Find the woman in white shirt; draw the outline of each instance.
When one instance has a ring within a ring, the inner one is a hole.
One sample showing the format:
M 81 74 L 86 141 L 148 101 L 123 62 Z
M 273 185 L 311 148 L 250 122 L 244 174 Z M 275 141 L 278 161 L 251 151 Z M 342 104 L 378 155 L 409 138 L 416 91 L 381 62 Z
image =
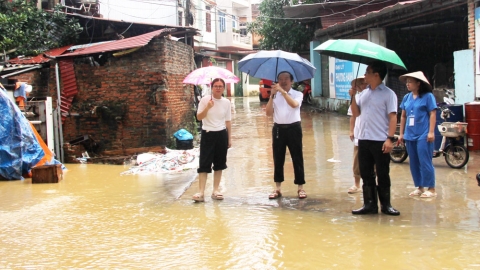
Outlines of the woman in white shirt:
M 227 160 L 227 152 L 231 145 L 231 105 L 230 101 L 222 96 L 225 88 L 225 82 L 218 78 L 212 81 L 212 94 L 204 96 L 200 101 L 197 114 L 197 118 L 202 121 L 202 126 L 200 148 L 199 168 L 196 170 L 199 174 L 199 192 L 194 195 L 192 199 L 196 202 L 203 202 L 206 182 L 208 173 L 214 172 L 214 182 L 213 191 L 211 198 L 217 200 L 225 199 L 219 190 L 219 186 L 223 170 L 227 168 L 226 162 Z

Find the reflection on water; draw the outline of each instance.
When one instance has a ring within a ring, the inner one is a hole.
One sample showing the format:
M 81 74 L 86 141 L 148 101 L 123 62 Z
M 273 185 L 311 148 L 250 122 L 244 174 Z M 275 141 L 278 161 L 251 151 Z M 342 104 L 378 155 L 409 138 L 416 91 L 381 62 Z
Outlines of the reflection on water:
M 222 190 L 225 196 L 225 201 L 212 201 L 208 195 L 205 203 L 193 203 L 190 198 L 197 190 L 196 173 L 191 171 L 180 174 L 133 175 L 119 176 L 128 167 L 111 165 L 69 164 L 63 180 L 57 184 L 31 184 L 30 179 L 22 181 L 0 182 L 0 269 L 55 269 L 59 268 L 130 269 L 355 269 L 437 269 L 471 269 L 480 267 L 477 239 L 480 235 L 479 225 L 480 188 L 476 185 L 474 168 L 479 168 L 480 154 L 473 153 L 467 170 L 452 170 L 443 160 L 435 159 L 438 198 L 428 200 L 408 198 L 408 193 L 414 188 L 408 168 L 408 160 L 402 164 L 392 164 L 392 205 L 402 213 L 399 217 L 382 215 L 354 216 L 349 211 L 362 205 L 362 194 L 348 195 L 345 191 L 352 185 L 351 158 L 353 145 L 348 138 L 348 118 L 332 113 L 314 113 L 303 110 L 304 148 L 308 199 L 297 200 L 291 161 L 287 158 L 285 166 L 287 181 L 282 185 L 284 197 L 277 200 L 268 200 L 268 194 L 273 188 L 273 167 L 270 136 L 272 120 L 263 113 L 265 104 L 260 104 L 257 99 L 237 98 L 233 126 L 233 146 L 228 155 L 228 168 L 223 175 Z M 209 175 L 206 192 L 211 192 L 212 180 Z M 326 162 L 331 158 L 341 161 L 337 163 Z

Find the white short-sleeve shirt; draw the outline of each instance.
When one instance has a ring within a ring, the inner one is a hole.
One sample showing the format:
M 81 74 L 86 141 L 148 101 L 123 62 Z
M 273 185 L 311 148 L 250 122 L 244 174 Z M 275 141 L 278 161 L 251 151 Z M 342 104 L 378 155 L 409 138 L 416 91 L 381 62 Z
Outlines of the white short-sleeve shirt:
M 209 131 L 218 131 L 222 130 L 226 128 L 225 121 L 231 121 L 231 103 L 227 98 L 222 97 L 219 99 L 213 98 L 214 105 L 207 113 L 206 117 L 202 119 L 202 129 Z M 198 106 L 198 112 L 202 112 L 206 107 L 208 103 L 211 99 L 211 95 L 205 95 L 200 101 Z
M 283 95 L 279 92 L 277 92 L 273 101 L 274 112 L 273 117 L 274 123 L 281 124 L 289 124 L 301 121 L 300 113 L 300 109 L 303 99 L 303 95 L 301 92 L 291 89 L 286 93 L 299 103 L 299 106 L 293 108 L 288 104 Z

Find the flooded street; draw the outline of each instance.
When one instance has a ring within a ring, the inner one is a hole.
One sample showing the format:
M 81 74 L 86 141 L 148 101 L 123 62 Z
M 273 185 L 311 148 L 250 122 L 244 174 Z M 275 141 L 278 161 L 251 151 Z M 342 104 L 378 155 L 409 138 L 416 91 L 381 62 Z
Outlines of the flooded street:
M 391 204 L 401 212 L 400 216 L 375 215 L 353 216 L 350 211 L 362 206 L 362 194 L 349 195 L 346 190 L 353 184 L 352 167 L 353 144 L 348 137 L 349 117 L 333 113 L 318 112 L 308 107 L 303 107 L 302 118 L 307 199 L 298 201 L 293 178 L 293 167 L 288 153 L 285 166 L 286 181 L 282 185 L 283 197 L 277 200 L 268 200 L 268 194 L 274 189 L 271 141 L 272 119 L 265 116 L 265 103 L 260 103 L 257 98 L 232 98 L 236 112 L 232 115 L 233 139 L 221 185 L 225 201 L 213 201 L 208 195 L 204 203 L 195 203 L 190 199 L 198 190 L 197 173 L 193 170 L 177 174 L 129 175 L 119 176 L 130 167 L 125 165 L 65 164 L 68 170 L 59 184 L 31 184 L 31 180 L 0 182 L 0 269 L 58 269 L 62 268 L 129 269 L 480 269 L 480 189 L 474 177 L 480 170 L 480 153 L 470 153 L 470 161 L 464 169 L 451 169 L 442 157 L 434 159 L 438 197 L 433 199 L 410 198 L 408 194 L 414 189 L 408 165 L 409 159 L 401 164 L 391 164 L 392 192 Z M 212 175 L 208 175 L 206 195 L 212 192 Z

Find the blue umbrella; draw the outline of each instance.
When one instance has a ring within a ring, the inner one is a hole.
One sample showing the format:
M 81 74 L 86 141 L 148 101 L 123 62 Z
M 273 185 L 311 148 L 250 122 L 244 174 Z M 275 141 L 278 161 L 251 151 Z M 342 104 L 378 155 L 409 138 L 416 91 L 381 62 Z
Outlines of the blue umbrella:
M 295 82 L 300 82 L 314 77 L 315 67 L 307 60 L 295 53 L 291 53 L 279 50 L 274 51 L 260 51 L 256 53 L 248 55 L 238 62 L 238 68 L 239 70 L 248 74 L 253 77 L 277 81 L 277 77 L 279 73 L 286 71 L 292 74 Z

